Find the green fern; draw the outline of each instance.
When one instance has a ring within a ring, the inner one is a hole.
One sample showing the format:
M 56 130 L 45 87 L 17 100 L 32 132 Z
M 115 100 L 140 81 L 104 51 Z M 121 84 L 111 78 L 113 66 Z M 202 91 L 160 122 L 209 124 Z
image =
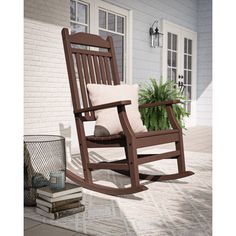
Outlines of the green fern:
M 141 104 L 157 102 L 162 101 L 173 100 L 180 99 L 183 103 L 186 99 L 177 87 L 176 89 L 172 81 L 168 80 L 163 83 L 162 77 L 158 85 L 157 80 L 153 79 L 146 83 L 141 86 L 139 94 L 139 103 Z M 168 129 L 171 127 L 168 119 L 167 112 L 164 106 L 156 106 L 158 107 L 147 108 L 141 109 L 141 116 L 144 124 L 149 131 L 162 130 Z M 180 104 L 173 104 L 173 110 L 178 122 L 182 128 L 186 129 L 184 122 L 184 117 L 188 117 L 189 113 L 185 111 L 184 107 Z

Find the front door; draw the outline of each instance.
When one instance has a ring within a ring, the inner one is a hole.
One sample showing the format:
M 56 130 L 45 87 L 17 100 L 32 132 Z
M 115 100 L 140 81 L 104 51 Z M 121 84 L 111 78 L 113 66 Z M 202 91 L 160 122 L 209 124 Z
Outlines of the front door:
M 196 53 L 197 33 L 172 23 L 164 20 L 163 23 L 163 32 L 164 36 L 163 41 L 163 72 L 162 70 L 163 79 L 168 79 L 173 81 L 176 85 L 180 87 L 184 94 L 187 99 L 184 105 L 187 112 L 191 115 L 185 120 L 186 126 L 192 126 L 196 125 Z

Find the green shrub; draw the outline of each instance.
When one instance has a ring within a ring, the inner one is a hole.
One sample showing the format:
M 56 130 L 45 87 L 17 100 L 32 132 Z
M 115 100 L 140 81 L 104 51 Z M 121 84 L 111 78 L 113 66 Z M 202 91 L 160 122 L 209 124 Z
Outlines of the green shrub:
M 174 100 L 179 99 L 183 103 L 186 99 L 177 87 L 176 89 L 172 81 L 168 80 L 164 82 L 161 78 L 159 83 L 154 79 L 150 79 L 150 82 L 141 85 L 139 96 L 139 103 L 141 104 L 157 102 L 170 100 Z M 167 116 L 167 112 L 164 106 L 156 106 L 158 107 L 146 108 L 140 110 L 142 119 L 145 125 L 149 131 L 162 130 L 168 129 L 171 127 Z M 189 113 L 185 111 L 185 110 L 182 104 L 173 104 L 173 110 L 178 122 L 182 128 L 186 129 L 184 122 L 184 117 L 188 117 Z

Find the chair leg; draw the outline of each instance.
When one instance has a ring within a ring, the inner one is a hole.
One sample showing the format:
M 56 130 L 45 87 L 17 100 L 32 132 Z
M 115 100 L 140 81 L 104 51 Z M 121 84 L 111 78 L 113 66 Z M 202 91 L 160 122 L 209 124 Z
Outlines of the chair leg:
M 92 177 L 91 170 L 88 168 L 89 156 L 87 148 L 87 146 L 85 147 L 81 146 L 84 144 L 80 144 L 80 149 L 81 159 L 82 165 L 84 176 L 85 182 L 88 183 L 92 183 Z
M 80 152 L 82 165 L 84 177 L 86 183 L 92 183 L 92 177 L 91 170 L 88 168 L 89 158 L 88 150 L 85 137 L 85 133 L 83 125 L 83 121 L 80 119 L 76 119 L 76 124 L 78 137 Z
M 132 187 L 136 187 L 140 186 L 139 173 L 138 165 L 137 160 L 137 151 L 133 143 L 129 143 L 125 148 L 126 159 L 128 160 L 129 168 L 131 183 Z
M 180 155 L 177 159 L 178 169 L 179 173 L 183 173 L 186 172 L 185 163 L 184 151 L 183 140 L 182 132 L 180 132 L 180 136 L 179 141 L 175 142 L 176 150 L 179 150 L 180 151 Z

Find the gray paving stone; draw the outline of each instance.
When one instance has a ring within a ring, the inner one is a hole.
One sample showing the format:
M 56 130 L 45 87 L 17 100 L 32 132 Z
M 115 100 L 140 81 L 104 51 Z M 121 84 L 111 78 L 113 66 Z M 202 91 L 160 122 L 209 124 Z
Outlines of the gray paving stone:
M 25 231 L 24 236 L 72 236 L 76 233 L 73 231 L 68 230 L 53 226 L 45 224 L 39 224 L 41 225 L 36 226 Z
M 36 226 L 42 224 L 42 223 L 28 218 L 24 218 L 24 230 L 26 230 Z

